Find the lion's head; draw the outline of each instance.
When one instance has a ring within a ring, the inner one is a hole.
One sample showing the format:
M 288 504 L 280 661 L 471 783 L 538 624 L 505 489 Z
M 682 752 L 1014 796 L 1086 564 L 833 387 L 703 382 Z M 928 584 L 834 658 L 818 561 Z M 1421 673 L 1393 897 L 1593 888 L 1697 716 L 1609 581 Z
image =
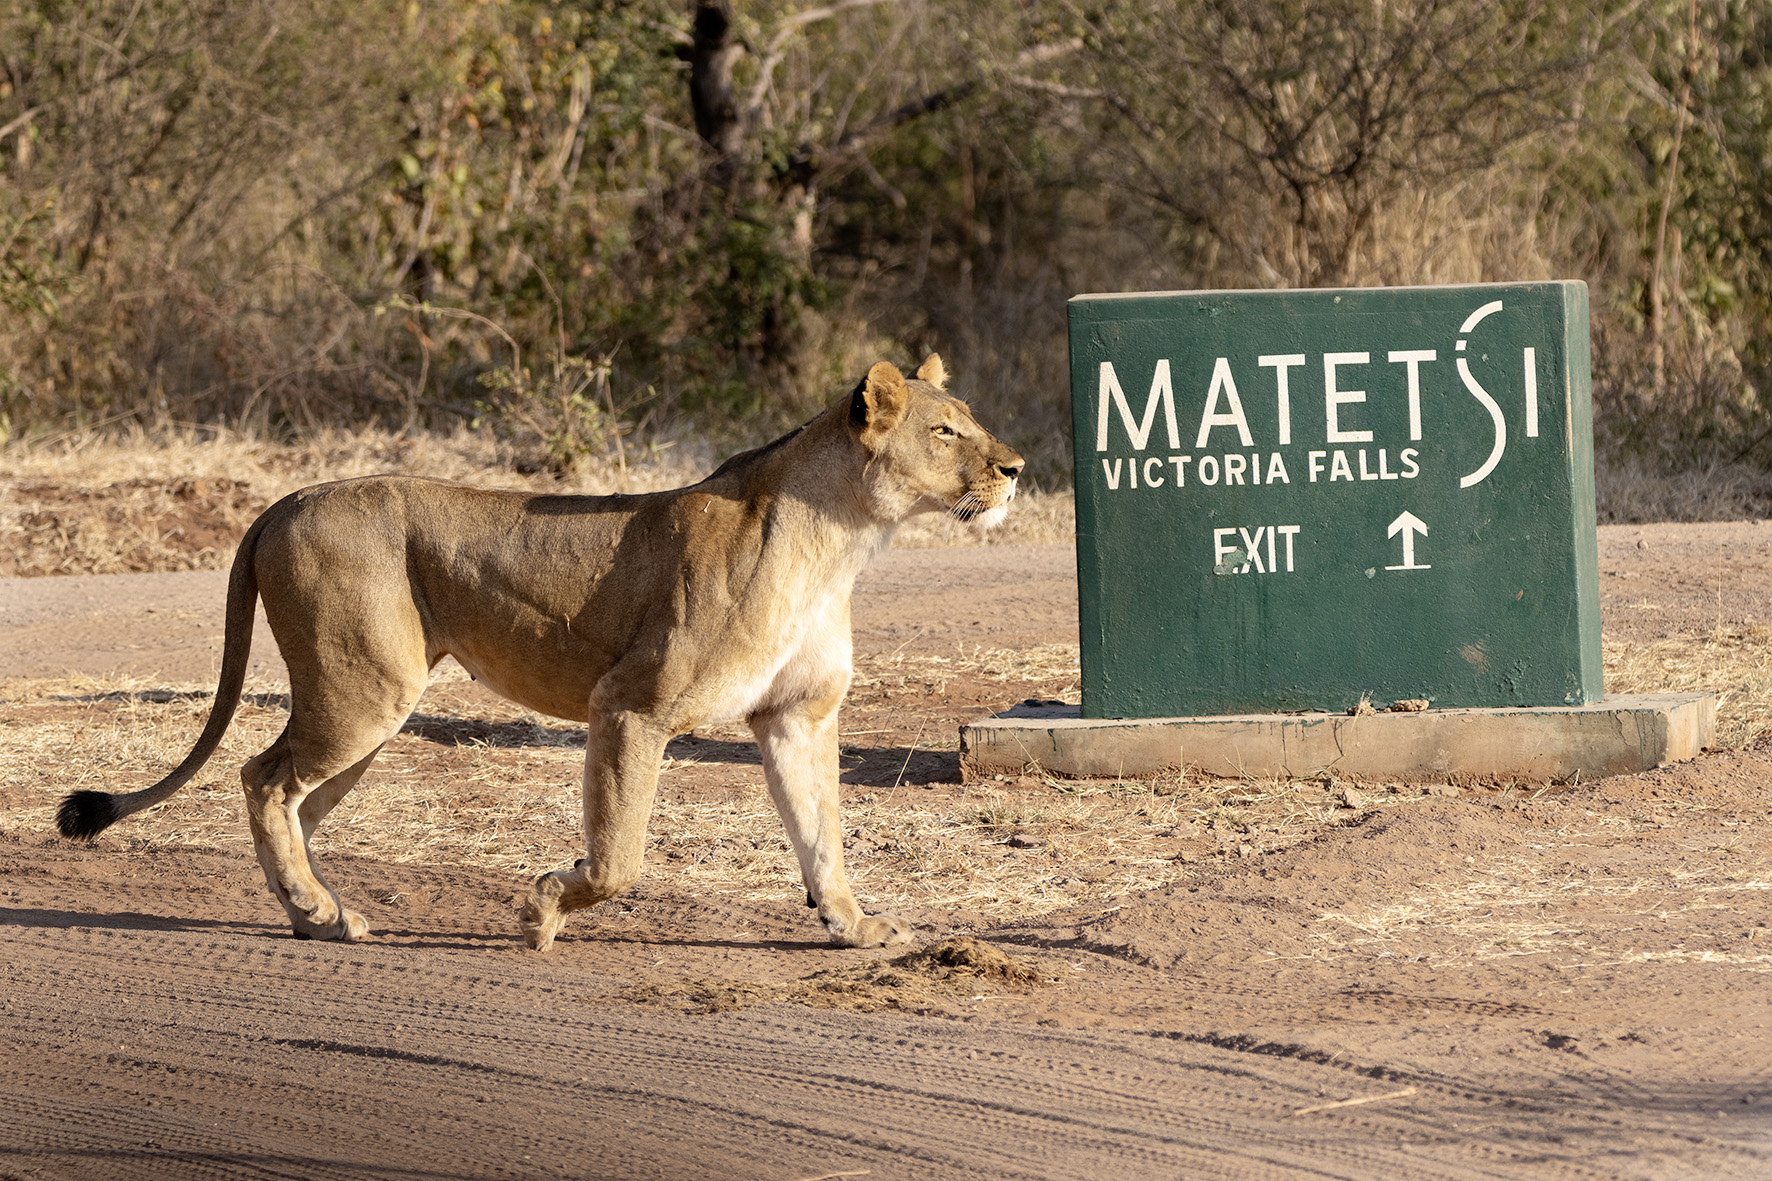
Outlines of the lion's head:
M 979 425 L 965 403 L 945 392 L 946 371 L 938 355 L 931 354 L 908 380 L 889 362 L 876 363 L 851 394 L 848 420 L 867 456 L 866 490 L 874 514 L 896 522 L 921 512 L 943 512 L 989 529 L 1004 518 L 1025 460 Z

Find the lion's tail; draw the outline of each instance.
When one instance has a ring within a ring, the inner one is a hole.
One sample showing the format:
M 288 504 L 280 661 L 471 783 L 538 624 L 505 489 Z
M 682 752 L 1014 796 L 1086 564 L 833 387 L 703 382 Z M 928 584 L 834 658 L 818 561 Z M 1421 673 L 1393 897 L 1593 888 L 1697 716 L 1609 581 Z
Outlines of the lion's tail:
M 73 791 L 64 798 L 57 809 L 56 824 L 63 837 L 91 839 L 117 821 L 166 800 L 192 779 L 216 750 L 238 706 L 249 660 L 258 588 L 253 557 L 258 537 L 266 522 L 267 513 L 252 525 L 241 543 L 231 569 L 226 606 L 224 647 L 218 686 L 207 724 L 188 755 L 170 774 L 152 786 L 135 792 L 116 794 L 90 790 Z

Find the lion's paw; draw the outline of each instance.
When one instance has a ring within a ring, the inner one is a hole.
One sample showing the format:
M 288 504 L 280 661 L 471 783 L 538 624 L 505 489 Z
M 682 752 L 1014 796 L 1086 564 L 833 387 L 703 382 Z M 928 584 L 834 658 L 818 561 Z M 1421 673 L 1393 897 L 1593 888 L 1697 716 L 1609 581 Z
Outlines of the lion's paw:
M 539 879 L 519 912 L 519 922 L 526 944 L 532 949 L 544 952 L 548 950 L 565 921 L 565 913 L 559 909 L 557 887 L 551 891 L 543 888 L 552 881 L 547 874 Z
M 297 920 L 293 925 L 293 934 L 298 939 L 326 941 L 358 942 L 366 939 L 369 934 L 368 923 L 362 914 L 341 907 L 336 911 L 337 916 L 333 921 L 322 923 Z
M 841 946 L 859 948 L 889 947 L 909 943 L 912 938 L 912 928 L 910 924 L 895 914 L 883 913 L 863 916 L 852 928 L 839 934 L 833 934 L 833 941 Z

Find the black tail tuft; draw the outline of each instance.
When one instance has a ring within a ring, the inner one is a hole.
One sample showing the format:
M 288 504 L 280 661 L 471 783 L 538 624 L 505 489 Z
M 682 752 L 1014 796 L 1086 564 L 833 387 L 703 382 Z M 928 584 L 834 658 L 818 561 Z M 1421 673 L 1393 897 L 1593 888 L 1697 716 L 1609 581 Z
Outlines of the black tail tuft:
M 57 809 L 56 824 L 62 836 L 73 839 L 92 839 L 119 818 L 113 796 L 107 793 L 89 790 L 79 790 L 66 795 Z

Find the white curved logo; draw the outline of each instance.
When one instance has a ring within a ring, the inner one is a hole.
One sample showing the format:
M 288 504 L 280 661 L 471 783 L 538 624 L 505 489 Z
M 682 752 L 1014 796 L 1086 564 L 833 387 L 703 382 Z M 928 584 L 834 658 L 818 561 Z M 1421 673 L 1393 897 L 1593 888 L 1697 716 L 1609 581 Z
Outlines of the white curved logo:
M 1490 414 L 1494 429 L 1494 442 L 1490 454 L 1481 466 L 1470 474 L 1461 477 L 1459 485 L 1461 489 L 1471 487 L 1485 479 L 1496 467 L 1505 451 L 1507 439 L 1506 421 L 1498 404 L 1474 378 L 1463 355 L 1456 358 L 1458 372 L 1467 390 Z M 1478 323 L 1490 315 L 1504 310 L 1502 300 L 1495 300 L 1481 306 L 1468 317 L 1460 329 L 1461 334 L 1468 335 Z M 1462 335 L 1455 347 L 1457 352 L 1463 353 L 1468 345 Z

